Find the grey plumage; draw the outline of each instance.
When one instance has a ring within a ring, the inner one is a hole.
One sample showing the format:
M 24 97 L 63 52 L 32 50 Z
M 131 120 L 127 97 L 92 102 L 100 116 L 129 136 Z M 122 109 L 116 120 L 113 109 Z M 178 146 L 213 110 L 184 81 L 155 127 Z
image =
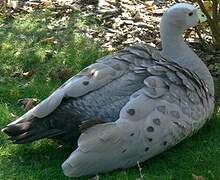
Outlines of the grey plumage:
M 163 50 L 160 51 L 150 46 L 141 44 L 137 44 L 119 52 L 114 55 L 110 55 L 97 60 L 97 63 L 91 65 L 69 80 L 44 101 L 15 121 L 10 124 L 3 130 L 13 138 L 13 132 L 19 124 L 24 123 L 27 131 L 34 130 L 34 137 L 38 139 L 42 137 L 46 137 L 47 132 L 54 132 L 54 136 L 49 133 L 49 137 L 57 137 L 76 142 L 78 138 L 78 147 L 62 165 L 63 170 L 65 175 L 77 177 L 85 175 L 91 175 L 102 172 L 110 171 L 119 168 L 125 168 L 136 165 L 137 161 L 142 162 L 167 149 L 173 146 L 200 129 L 210 117 L 214 108 L 214 90 L 212 78 L 207 68 L 199 58 L 184 42 L 181 35 L 184 30 L 199 23 L 195 8 L 192 5 L 181 3 L 170 8 L 164 16 L 161 22 L 161 35 Z M 30 128 L 26 125 L 31 123 L 31 119 L 37 119 L 40 122 Z M 40 127 L 40 133 L 37 137 L 37 132 L 33 127 Z M 80 135 L 79 128 L 81 123 L 83 130 Z M 189 12 L 195 13 L 192 17 L 187 16 Z M 24 126 L 21 126 L 21 134 L 24 133 Z
M 78 141 L 78 147 L 63 164 L 64 173 L 69 176 L 77 176 L 95 174 L 100 172 L 104 172 L 119 168 L 125 168 L 136 165 L 137 161 L 141 162 L 173 146 L 182 140 L 196 132 L 206 121 L 210 116 L 214 107 L 214 101 L 213 94 L 204 86 L 204 82 L 195 74 L 175 63 L 164 60 L 159 51 L 154 49 L 154 53 L 158 53 L 157 58 L 152 61 L 153 57 L 139 59 L 139 66 L 137 60 L 135 67 L 141 66 L 143 60 L 147 61 L 149 60 L 153 63 L 146 68 L 146 72 L 142 72 L 144 76 L 148 74 L 143 82 L 145 86 L 141 88 L 131 96 L 129 101 L 122 109 L 120 113 L 120 117 L 116 122 L 97 125 L 82 133 Z M 137 47 L 139 49 L 142 47 L 144 52 L 148 52 L 149 46 L 138 45 L 131 47 L 132 51 Z M 134 69 L 132 73 L 142 75 Z M 130 47 L 126 50 L 131 53 Z M 127 55 L 127 60 L 129 59 Z
M 143 80 L 146 75 L 138 76 L 130 71 L 128 67 L 132 64 L 130 63 L 119 60 L 116 56 L 108 56 L 97 60 L 97 64 L 93 64 L 83 70 L 78 74 L 70 79 L 59 88 L 50 96 L 17 120 L 8 125 L 3 131 L 10 136 L 13 143 L 21 144 L 47 137 L 45 131 L 49 131 L 54 132 L 54 135 L 48 134 L 48 138 L 58 139 L 75 145 L 80 134 L 79 129 L 79 125 L 83 122 L 92 119 L 102 119 L 103 122 L 108 122 L 118 120 L 120 110 L 128 101 L 131 94 L 143 86 Z M 132 53 L 126 51 L 127 59 L 131 60 L 136 56 Z M 31 122 L 31 127 L 26 128 L 22 127 Z M 56 130 L 60 130 L 58 136 Z M 14 135 L 13 131 L 18 131 Z M 30 135 L 29 132 L 35 133 Z

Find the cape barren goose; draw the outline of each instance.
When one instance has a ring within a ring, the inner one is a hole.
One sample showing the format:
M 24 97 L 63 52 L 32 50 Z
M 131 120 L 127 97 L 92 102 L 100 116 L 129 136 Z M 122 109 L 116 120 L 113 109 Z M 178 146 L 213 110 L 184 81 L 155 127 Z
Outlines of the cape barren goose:
M 188 46 L 184 41 L 182 35 L 185 30 L 198 24 L 199 20 L 198 10 L 194 6 L 184 3 L 180 3 L 171 7 L 164 13 L 160 25 L 160 32 L 162 44 L 162 51 L 148 45 L 134 45 L 113 55 L 107 56 L 97 60 L 97 63 L 91 65 L 70 79 L 45 100 L 18 119 L 5 127 L 2 131 L 10 136 L 13 143 L 21 144 L 44 138 L 55 138 L 78 144 L 76 149 L 62 165 L 64 175 L 76 177 L 87 175 L 93 175 L 102 172 L 110 171 L 119 168 L 125 168 L 136 165 L 137 161 L 142 162 L 156 155 L 173 146 L 200 129 L 210 117 L 214 108 L 214 89 L 213 80 L 206 66 L 201 60 Z

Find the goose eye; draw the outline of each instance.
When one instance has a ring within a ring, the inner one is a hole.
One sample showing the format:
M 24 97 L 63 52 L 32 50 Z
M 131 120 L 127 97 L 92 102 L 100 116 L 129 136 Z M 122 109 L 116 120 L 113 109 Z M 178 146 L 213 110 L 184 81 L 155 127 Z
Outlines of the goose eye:
M 193 12 L 191 12 L 187 15 L 192 16 L 193 14 Z

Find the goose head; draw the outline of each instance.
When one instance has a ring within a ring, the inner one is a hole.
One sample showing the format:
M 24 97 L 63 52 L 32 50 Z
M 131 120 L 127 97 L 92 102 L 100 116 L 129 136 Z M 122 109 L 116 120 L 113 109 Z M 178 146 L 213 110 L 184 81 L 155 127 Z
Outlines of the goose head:
M 199 24 L 199 22 L 202 22 L 206 20 L 205 16 L 204 15 L 201 11 L 202 10 L 198 9 L 192 5 L 187 3 L 179 3 L 170 7 L 164 14 L 161 21 L 160 26 L 160 27 L 162 31 L 164 26 L 169 26 L 182 33 L 186 30 Z

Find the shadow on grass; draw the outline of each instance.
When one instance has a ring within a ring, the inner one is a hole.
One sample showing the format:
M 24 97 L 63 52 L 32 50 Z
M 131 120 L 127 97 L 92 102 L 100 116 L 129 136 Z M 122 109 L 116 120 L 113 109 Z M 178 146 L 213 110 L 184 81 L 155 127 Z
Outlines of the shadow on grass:
M 52 12 L 48 10 L 44 12 L 40 11 L 36 11 L 31 14 L 21 15 L 18 16 L 14 19 L 8 22 L 5 22 L 3 28 L 0 29 L 0 40 L 1 44 L 0 53 L 0 62 L 2 66 L 0 73 L 3 75 L 10 75 L 15 72 L 29 71 L 33 70 L 41 74 L 46 74 L 48 69 L 53 68 L 54 69 L 61 65 L 68 67 L 72 72 L 73 75 L 86 66 L 96 61 L 96 59 L 104 54 L 93 41 L 86 38 L 78 31 L 89 22 L 92 17 L 88 17 L 88 21 L 78 12 L 69 13 L 70 20 L 66 20 L 66 28 L 58 27 L 54 25 L 54 29 L 48 28 L 54 23 L 60 19 L 52 16 Z

